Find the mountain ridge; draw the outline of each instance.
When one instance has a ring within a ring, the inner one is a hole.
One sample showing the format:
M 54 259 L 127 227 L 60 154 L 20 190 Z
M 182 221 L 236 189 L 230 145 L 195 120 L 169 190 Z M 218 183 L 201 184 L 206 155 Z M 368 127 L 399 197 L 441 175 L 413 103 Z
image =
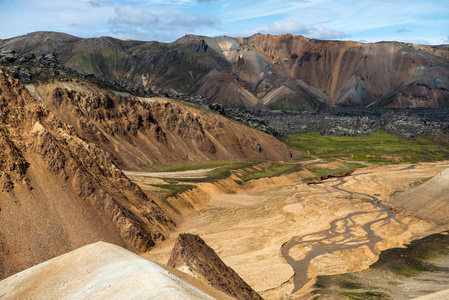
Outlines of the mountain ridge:
M 71 126 L 61 122 L 39 101 L 32 97 L 20 81 L 12 77 L 0 66 L 0 149 L 0 182 L 1 208 L 0 228 L 1 244 L 0 277 L 5 277 L 40 262 L 100 239 L 114 243 L 135 251 L 146 251 L 158 241 L 165 239 L 166 234 L 174 227 L 174 222 L 168 217 L 154 200 L 150 198 L 135 184 L 128 179 L 111 161 L 111 154 L 104 151 L 97 146 L 82 139 Z
M 106 37 L 83 39 L 60 33 L 35 32 L 22 36 L 0 41 L 0 50 L 15 50 L 21 54 L 34 53 L 37 57 L 54 52 L 62 64 L 83 73 L 88 73 L 132 87 L 140 87 L 147 90 L 163 90 L 170 93 L 179 92 L 207 97 L 210 102 L 221 103 L 228 107 L 240 107 L 251 108 L 259 106 L 267 94 L 275 95 L 267 106 L 271 108 L 293 110 L 305 110 L 336 106 L 364 107 L 368 106 L 383 107 L 444 107 L 449 105 L 449 45 L 434 46 L 418 45 L 395 42 L 364 43 L 349 41 L 324 41 L 286 34 L 277 36 L 257 34 L 247 38 L 221 37 L 210 37 L 187 35 L 171 43 L 122 40 Z

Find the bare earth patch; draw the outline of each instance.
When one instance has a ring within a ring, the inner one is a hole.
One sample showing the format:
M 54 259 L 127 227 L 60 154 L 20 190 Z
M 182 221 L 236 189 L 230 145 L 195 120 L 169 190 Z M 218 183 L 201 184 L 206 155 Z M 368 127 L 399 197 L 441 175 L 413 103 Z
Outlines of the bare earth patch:
M 192 170 L 176 172 L 146 172 L 128 171 L 124 171 L 125 175 L 129 176 L 138 177 L 142 177 L 165 178 L 177 178 L 188 179 L 205 178 L 215 170 L 217 168 L 212 168 L 210 169 L 206 169 Z

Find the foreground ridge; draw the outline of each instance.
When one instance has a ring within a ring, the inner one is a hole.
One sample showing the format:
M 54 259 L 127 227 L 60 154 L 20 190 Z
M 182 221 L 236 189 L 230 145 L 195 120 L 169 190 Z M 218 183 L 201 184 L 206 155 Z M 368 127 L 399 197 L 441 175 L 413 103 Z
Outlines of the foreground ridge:
M 63 299 L 80 297 L 94 299 L 213 299 L 213 298 L 159 266 L 137 255 L 118 246 L 103 242 L 97 242 L 65 254 L 21 272 L 0 282 L 0 299 Z

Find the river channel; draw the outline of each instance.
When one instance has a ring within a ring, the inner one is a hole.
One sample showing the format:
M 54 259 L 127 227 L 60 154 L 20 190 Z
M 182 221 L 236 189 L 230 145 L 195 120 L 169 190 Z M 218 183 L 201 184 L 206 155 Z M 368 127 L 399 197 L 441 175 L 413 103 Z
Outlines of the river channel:
M 360 199 L 360 198 L 369 199 L 374 210 L 368 211 L 354 212 L 331 222 L 329 228 L 315 233 L 294 237 L 282 247 L 282 254 L 287 263 L 292 267 L 295 272 L 293 281 L 294 285 L 293 293 L 302 288 L 310 279 L 308 276 L 308 270 L 310 262 L 315 258 L 327 253 L 332 253 L 336 251 L 342 251 L 359 248 L 363 246 L 367 246 L 375 256 L 379 255 L 374 246 L 382 240 L 381 236 L 376 235 L 372 227 L 374 225 L 386 226 L 392 222 L 395 222 L 402 227 L 405 232 L 409 227 L 396 218 L 396 213 L 390 210 L 389 207 L 379 204 L 379 199 L 374 196 L 346 190 L 342 186 L 347 182 L 343 177 L 336 180 L 329 180 L 318 184 L 314 184 L 312 187 L 323 190 L 323 194 L 331 193 L 331 189 L 347 194 L 350 197 Z M 354 230 L 361 226 L 352 219 L 357 216 L 367 215 L 365 214 L 372 214 L 376 215 L 374 220 L 367 223 L 362 226 L 364 234 L 360 235 L 360 230 Z M 299 245 L 309 248 L 307 254 L 304 258 L 297 260 L 290 254 L 290 250 Z M 352 176 L 356 181 L 358 176 L 369 175 L 368 172 Z M 300 196 L 296 195 L 297 201 L 302 201 Z

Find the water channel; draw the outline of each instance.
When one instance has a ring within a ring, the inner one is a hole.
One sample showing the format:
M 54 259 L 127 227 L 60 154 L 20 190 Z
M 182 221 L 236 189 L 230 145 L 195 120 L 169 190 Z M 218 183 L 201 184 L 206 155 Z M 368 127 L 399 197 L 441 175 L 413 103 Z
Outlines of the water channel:
M 343 177 L 336 180 L 330 180 L 311 186 L 314 188 L 319 188 L 324 190 L 323 194 L 330 193 L 332 189 L 346 194 L 351 197 L 362 197 L 370 200 L 374 210 L 357 212 L 351 213 L 330 223 L 328 229 L 302 236 L 294 237 L 282 247 L 282 254 L 287 263 L 292 267 L 295 272 L 293 281 L 294 285 L 293 293 L 302 288 L 310 279 L 307 275 L 307 271 L 310 263 L 313 259 L 327 253 L 355 249 L 366 246 L 371 250 L 374 255 L 379 255 L 375 249 L 375 245 L 383 239 L 374 233 L 372 226 L 376 224 L 382 224 L 379 226 L 385 226 L 393 222 L 403 227 L 404 232 L 409 227 L 396 218 L 396 214 L 386 206 L 379 204 L 379 199 L 374 196 L 346 190 L 342 187 L 346 182 L 345 178 Z M 375 220 L 367 223 L 362 226 L 365 235 L 355 234 L 355 226 L 361 227 L 352 218 L 367 214 L 375 214 Z M 304 258 L 297 260 L 290 255 L 290 250 L 294 247 L 299 245 L 307 246 L 309 250 Z M 369 174 L 368 172 L 351 176 L 355 179 L 360 176 Z M 297 201 L 302 201 L 300 195 L 295 195 Z

